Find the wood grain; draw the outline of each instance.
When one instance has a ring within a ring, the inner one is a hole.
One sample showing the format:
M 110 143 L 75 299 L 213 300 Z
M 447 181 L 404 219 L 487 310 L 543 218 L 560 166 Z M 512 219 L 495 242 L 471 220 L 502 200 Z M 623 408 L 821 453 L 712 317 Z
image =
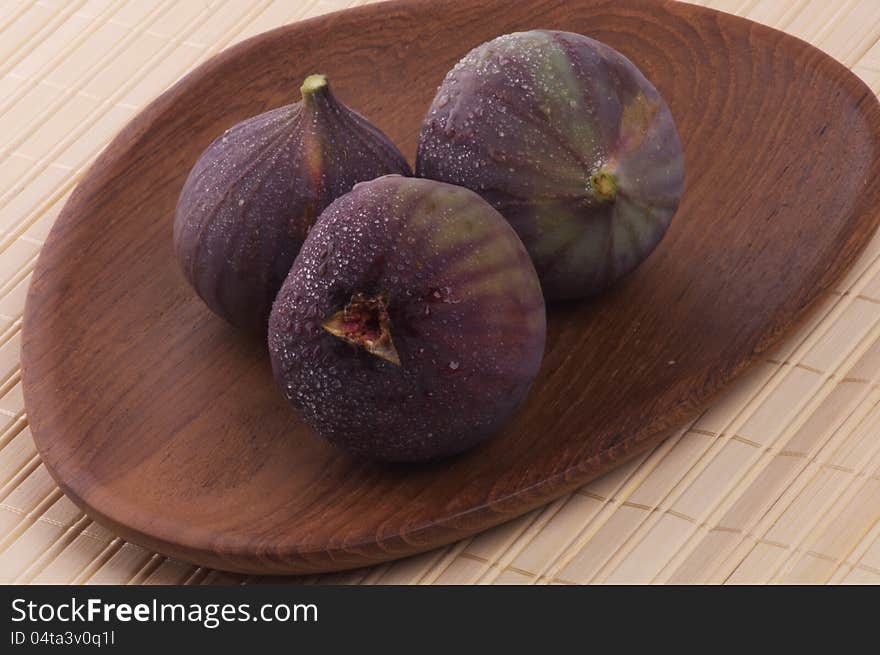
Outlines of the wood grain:
M 706 406 L 722 387 L 808 314 L 809 308 L 847 268 L 880 221 L 880 110 L 874 95 L 839 63 L 795 38 L 738 18 L 673 2 L 446 2 L 405 2 L 370 6 L 287 26 L 242 43 L 205 64 L 154 102 L 112 142 L 71 197 L 43 248 L 28 296 L 23 329 L 24 392 L 32 429 L 45 463 L 65 492 L 95 518 L 129 540 L 200 564 L 244 572 L 285 573 L 347 569 L 407 555 L 459 539 L 535 508 L 651 447 Z M 292 100 L 303 76 L 317 70 L 329 75 L 342 99 L 372 119 L 411 155 L 422 115 L 445 72 L 467 49 L 501 33 L 537 27 L 572 30 L 605 41 L 631 58 L 656 85 L 672 107 L 685 147 L 688 176 L 684 200 L 662 245 L 634 275 L 598 300 L 551 308 L 546 358 L 533 392 L 510 427 L 477 451 L 426 467 L 388 467 L 354 461 L 311 436 L 274 389 L 263 344 L 243 337 L 209 314 L 185 284 L 174 263 L 170 241 L 173 207 L 188 170 L 210 139 L 245 117 Z

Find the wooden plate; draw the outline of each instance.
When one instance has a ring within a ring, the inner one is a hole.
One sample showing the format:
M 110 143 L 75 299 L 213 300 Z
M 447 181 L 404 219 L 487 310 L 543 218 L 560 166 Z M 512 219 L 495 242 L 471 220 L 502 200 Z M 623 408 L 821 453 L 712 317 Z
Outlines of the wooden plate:
M 362 566 L 430 549 L 510 519 L 565 493 L 656 444 L 706 407 L 720 389 L 794 325 L 852 262 L 880 220 L 880 108 L 873 93 L 844 67 L 802 41 L 742 19 L 670 1 L 530 2 L 435 0 L 394 2 L 339 13 L 277 29 L 242 43 L 203 65 L 150 105 L 109 146 L 72 195 L 43 249 L 30 287 L 23 327 L 24 388 L 31 426 L 44 461 L 64 491 L 97 520 L 132 542 L 203 565 L 252 573 L 314 572 Z M 189 169 L 208 142 L 238 120 L 296 99 L 301 78 L 317 70 L 330 76 L 340 97 L 372 119 L 411 155 L 423 113 L 446 71 L 470 48 L 498 34 L 532 28 L 565 29 L 603 40 L 630 57 L 657 86 L 672 107 L 686 151 L 687 185 L 684 200 L 662 245 L 634 275 L 598 300 L 551 308 L 545 364 L 525 405 L 505 432 L 469 454 L 428 466 L 380 466 L 353 460 L 321 442 L 302 425 L 274 387 L 263 342 L 247 340 L 210 314 L 185 284 L 172 257 L 171 226 L 176 198 Z

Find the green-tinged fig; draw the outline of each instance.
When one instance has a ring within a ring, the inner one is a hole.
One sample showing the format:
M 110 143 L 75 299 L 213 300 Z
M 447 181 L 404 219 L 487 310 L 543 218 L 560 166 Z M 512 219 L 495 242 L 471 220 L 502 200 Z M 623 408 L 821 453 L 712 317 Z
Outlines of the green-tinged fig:
M 335 198 L 348 192 L 358 182 L 391 173 L 411 174 L 405 159 L 382 132 L 336 99 L 323 75 L 312 75 L 301 85 L 302 101 L 255 116 L 232 127 L 206 149 L 191 171 L 180 196 L 174 222 L 174 245 L 177 258 L 188 281 L 212 310 L 236 326 L 264 331 L 271 305 L 315 219 Z
M 478 192 L 510 221 L 531 255 L 548 301 L 588 296 L 598 292 L 634 268 L 654 249 L 667 229 L 683 190 L 684 174 L 682 149 L 670 111 L 654 87 L 628 59 L 607 45 L 580 35 L 555 31 L 532 31 L 501 36 L 472 50 L 446 75 L 421 128 L 416 166 L 416 175 L 462 185 Z
M 545 312 L 540 285 L 526 250 L 508 223 L 478 195 L 466 189 L 438 182 L 391 175 L 358 185 L 327 208 L 310 233 L 274 304 L 269 324 L 269 348 L 274 374 L 285 396 L 320 436 L 354 454 L 383 461 L 427 461 L 460 452 L 482 441 L 504 424 L 526 393 L 539 368 L 545 340 Z

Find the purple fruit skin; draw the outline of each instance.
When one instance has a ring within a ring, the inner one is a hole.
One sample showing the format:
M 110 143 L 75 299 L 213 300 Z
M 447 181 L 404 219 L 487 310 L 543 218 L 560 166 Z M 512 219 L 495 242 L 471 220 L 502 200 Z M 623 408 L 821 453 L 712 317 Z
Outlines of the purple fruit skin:
M 577 34 L 542 30 L 505 35 L 475 48 L 448 73 L 432 104 L 421 128 L 416 165 L 416 175 L 462 185 L 478 192 L 510 221 L 532 256 L 548 302 L 594 295 L 633 269 L 658 245 L 670 222 L 684 189 L 683 153 L 671 112 L 654 87 L 628 59 L 607 45 Z M 600 172 L 613 177 L 617 195 L 609 199 L 596 192 L 592 177 Z
M 331 201 L 349 191 L 358 182 L 390 173 L 412 174 L 403 156 L 383 133 L 358 114 L 342 105 L 325 85 L 299 102 L 258 115 L 230 128 L 207 148 L 191 171 L 180 196 L 175 215 L 173 237 L 176 256 L 187 280 L 210 309 L 236 326 L 265 333 L 270 307 L 314 221 Z
M 479 196 L 466 189 L 438 182 L 392 175 L 361 184 L 329 206 L 313 228 L 275 302 L 269 325 L 269 350 L 274 374 L 285 396 L 319 435 L 353 454 L 377 460 L 403 462 L 433 460 L 468 449 L 498 431 L 521 401 L 540 367 L 545 341 L 545 309 L 540 286 L 529 256 L 509 224 Z M 343 307 L 355 293 L 379 294 L 388 292 L 392 336 L 401 361 L 400 367 L 330 335 L 320 323 Z

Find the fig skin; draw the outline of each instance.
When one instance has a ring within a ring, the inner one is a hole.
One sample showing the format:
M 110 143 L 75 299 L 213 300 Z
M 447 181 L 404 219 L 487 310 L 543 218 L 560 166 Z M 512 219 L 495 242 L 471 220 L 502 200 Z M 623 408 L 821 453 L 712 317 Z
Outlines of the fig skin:
M 360 184 L 328 207 L 310 233 L 275 302 L 269 324 L 269 348 L 273 372 L 284 395 L 319 436 L 355 455 L 381 461 L 412 462 L 437 459 L 468 449 L 498 431 L 521 401 L 540 367 L 545 341 L 545 310 L 540 285 L 527 252 L 508 223 L 478 195 L 466 189 L 434 181 L 391 175 Z
M 540 30 L 506 35 L 483 44 L 468 53 L 447 75 L 435 97 L 421 128 L 416 164 L 416 175 L 465 186 L 479 193 L 509 220 L 532 256 L 547 302 L 584 297 L 600 292 L 642 262 L 661 240 L 676 210 L 685 185 L 682 147 L 670 110 L 655 88 L 627 58 L 607 45 L 575 33 Z
M 403 156 L 380 130 L 336 99 L 323 75 L 312 75 L 302 84 L 302 101 L 252 117 L 229 129 L 206 149 L 191 171 L 181 193 L 175 214 L 173 238 L 176 256 L 186 279 L 213 312 L 239 327 L 265 333 L 270 307 L 313 223 L 327 205 L 359 182 L 390 173 L 412 174 Z

